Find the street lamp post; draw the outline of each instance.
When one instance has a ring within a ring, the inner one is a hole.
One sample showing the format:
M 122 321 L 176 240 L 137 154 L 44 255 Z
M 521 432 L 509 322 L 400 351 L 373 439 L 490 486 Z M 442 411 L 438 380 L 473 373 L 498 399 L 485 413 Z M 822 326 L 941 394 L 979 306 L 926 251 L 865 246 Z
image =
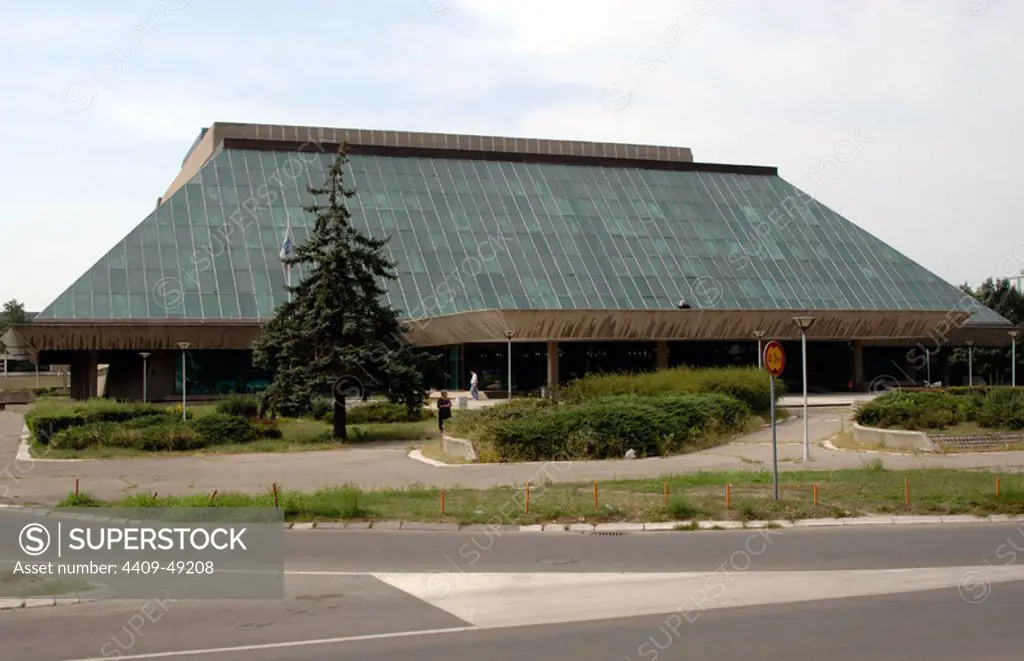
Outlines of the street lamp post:
M 147 352 L 139 352 L 143 362 L 143 374 L 142 372 L 143 379 L 142 383 L 143 397 L 143 402 L 148 402 L 148 376 L 147 359 L 151 354 Z
M 816 319 L 810 316 L 799 316 L 792 319 L 801 332 L 802 356 L 803 406 L 803 460 L 808 462 L 810 458 L 809 447 L 808 397 L 808 375 L 806 334 Z
M 512 398 L 512 340 L 515 335 L 515 331 L 511 330 L 506 330 L 504 334 L 507 340 L 507 362 L 508 396 L 509 402 Z
M 186 393 L 187 389 L 186 368 L 186 352 L 190 347 L 190 342 L 178 342 L 177 345 L 182 352 L 182 379 L 181 383 L 182 389 L 182 421 L 187 420 L 186 413 Z
M 1012 387 L 1016 386 L 1015 368 L 1016 366 L 1016 338 L 1019 334 L 1019 330 L 1010 330 L 1009 334 L 1011 338 L 1011 381 Z
M 762 369 L 763 365 L 762 346 L 762 339 L 766 332 L 763 330 L 756 330 L 752 332 L 757 339 L 758 348 L 757 346 L 758 362 L 758 369 Z
M 969 354 L 969 387 L 973 387 L 973 350 L 974 340 L 969 340 L 964 343 L 968 346 Z

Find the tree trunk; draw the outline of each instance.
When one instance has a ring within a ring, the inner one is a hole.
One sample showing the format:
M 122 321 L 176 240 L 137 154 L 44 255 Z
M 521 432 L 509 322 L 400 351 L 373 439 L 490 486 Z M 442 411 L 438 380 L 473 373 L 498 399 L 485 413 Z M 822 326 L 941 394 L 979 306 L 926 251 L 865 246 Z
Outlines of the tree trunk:
M 333 438 L 343 440 L 347 440 L 346 422 L 346 407 L 344 395 L 340 395 L 336 394 L 334 399 L 333 408 Z

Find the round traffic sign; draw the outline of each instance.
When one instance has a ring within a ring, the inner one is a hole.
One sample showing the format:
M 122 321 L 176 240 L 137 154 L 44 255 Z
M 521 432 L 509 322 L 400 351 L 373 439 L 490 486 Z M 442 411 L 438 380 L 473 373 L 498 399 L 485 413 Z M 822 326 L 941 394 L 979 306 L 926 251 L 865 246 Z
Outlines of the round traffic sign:
M 770 374 L 776 377 L 780 376 L 785 366 L 785 354 L 782 345 L 776 341 L 771 341 L 765 346 L 764 353 L 764 364 Z

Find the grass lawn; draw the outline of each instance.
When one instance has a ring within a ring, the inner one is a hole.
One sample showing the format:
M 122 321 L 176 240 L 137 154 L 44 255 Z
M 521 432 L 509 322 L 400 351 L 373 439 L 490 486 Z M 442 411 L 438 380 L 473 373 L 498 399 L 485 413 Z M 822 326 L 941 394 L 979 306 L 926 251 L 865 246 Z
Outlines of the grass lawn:
M 412 485 L 404 489 L 368 491 L 346 486 L 305 493 L 282 489 L 279 502 L 289 521 L 372 520 L 441 521 L 465 524 L 480 523 L 526 524 L 548 522 L 683 521 L 699 520 L 778 521 L 818 517 L 847 517 L 871 514 L 1024 514 L 1024 474 L 1002 474 L 999 497 L 995 494 L 996 474 L 987 472 L 942 470 L 888 471 L 877 461 L 862 469 L 826 472 L 789 472 L 780 474 L 780 500 L 773 501 L 771 472 L 710 472 L 643 480 L 611 480 L 598 482 L 598 505 L 595 512 L 593 484 L 554 484 L 542 482 L 542 473 L 530 488 L 529 512 L 526 511 L 526 485 L 479 490 L 456 488 L 445 491 L 445 513 L 440 513 L 441 490 Z M 71 495 L 61 506 L 148 507 L 209 506 L 209 496 L 163 497 L 133 496 L 117 502 L 98 502 L 83 494 L 77 500 Z M 264 494 L 218 494 L 214 505 L 228 507 L 271 507 L 275 503 L 269 490 Z M 905 505 L 905 479 L 910 484 L 910 507 Z M 730 508 L 726 510 L 726 484 L 731 484 Z M 559 465 L 547 466 L 548 474 L 557 475 Z M 818 506 L 814 502 L 814 484 L 818 485 Z
M 85 580 L 76 577 L 70 578 L 59 578 L 44 576 L 13 574 L 13 565 L 0 569 L 0 599 L 11 598 L 56 597 L 75 594 L 96 588 Z
M 421 441 L 437 436 L 436 421 L 432 420 L 398 423 L 354 425 L 348 426 L 348 441 L 343 443 L 330 438 L 331 426 L 327 423 L 313 420 L 285 419 L 278 423 L 284 437 L 280 439 L 261 439 L 249 444 L 223 444 L 185 452 L 151 452 L 130 448 L 93 448 L 81 451 L 41 448 L 33 443 L 32 455 L 54 459 L 69 458 L 98 459 L 107 458 L 204 455 L 312 451 L 349 448 L 354 444 L 376 441 Z M 197 416 L 202 414 L 196 410 Z

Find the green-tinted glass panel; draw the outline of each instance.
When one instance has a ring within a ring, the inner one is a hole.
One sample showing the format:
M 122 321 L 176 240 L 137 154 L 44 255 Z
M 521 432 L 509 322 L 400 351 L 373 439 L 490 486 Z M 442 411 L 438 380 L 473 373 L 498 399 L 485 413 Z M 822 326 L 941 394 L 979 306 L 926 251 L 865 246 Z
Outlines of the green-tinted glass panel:
M 566 165 L 352 154 L 346 179 L 359 193 L 349 201 L 355 226 L 373 235 L 392 237 L 386 253 L 397 263 L 398 280 L 388 282 L 386 299 L 410 315 L 429 316 L 489 308 L 601 308 L 672 309 L 682 297 L 698 308 L 796 309 L 800 308 L 942 310 L 964 307 L 960 291 L 776 176 L 649 170 L 632 167 Z M 216 154 L 191 181 L 174 193 L 40 314 L 42 318 L 268 318 L 287 297 L 278 253 L 289 221 L 297 244 L 312 223 L 299 206 L 309 203 L 306 184 L 320 185 L 333 154 L 303 154 L 300 168 L 295 153 L 231 150 Z M 998 321 L 999 316 L 986 310 L 977 318 Z M 293 270 L 293 282 L 306 275 L 301 267 Z

